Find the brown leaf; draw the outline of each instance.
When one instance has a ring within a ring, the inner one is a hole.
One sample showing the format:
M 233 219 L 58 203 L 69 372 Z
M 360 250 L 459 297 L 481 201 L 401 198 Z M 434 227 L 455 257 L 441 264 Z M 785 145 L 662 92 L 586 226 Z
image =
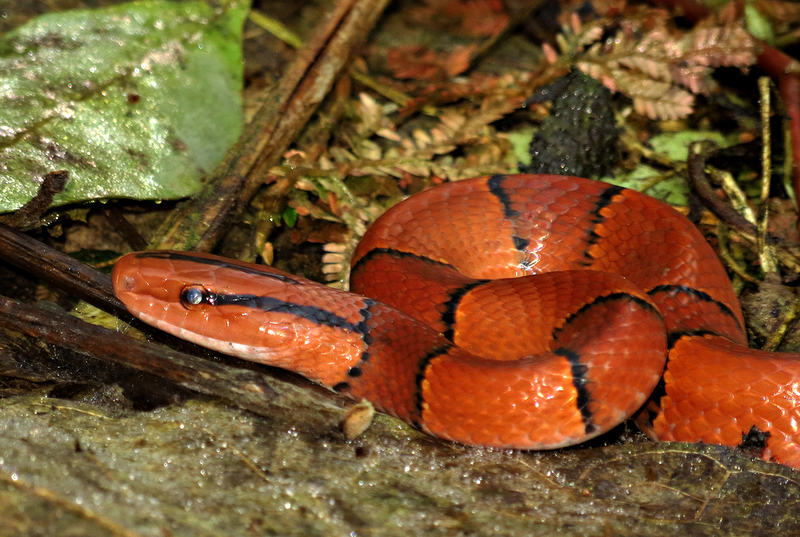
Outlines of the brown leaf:
M 438 30 L 445 26 L 450 26 L 450 30 L 469 37 L 486 37 L 496 35 L 508 24 L 509 19 L 500 0 L 426 0 L 425 5 L 409 9 L 409 16 L 416 24 L 428 26 L 436 26 Z
M 444 67 L 448 75 L 453 76 L 457 75 L 467 70 L 470 65 L 473 53 L 477 48 L 477 44 L 471 44 L 469 45 L 456 47 L 454 51 L 450 54 L 448 59 L 445 64 Z
M 439 61 L 438 62 L 435 53 L 426 47 L 421 45 L 404 45 L 391 48 L 387 53 L 387 65 L 396 78 L 405 79 L 430 79 L 441 75 L 443 71 Z
M 486 37 L 496 35 L 508 24 L 509 18 L 505 12 L 502 3 L 498 0 L 465 0 L 449 2 L 445 14 L 462 16 L 461 27 L 465 34 L 478 37 Z

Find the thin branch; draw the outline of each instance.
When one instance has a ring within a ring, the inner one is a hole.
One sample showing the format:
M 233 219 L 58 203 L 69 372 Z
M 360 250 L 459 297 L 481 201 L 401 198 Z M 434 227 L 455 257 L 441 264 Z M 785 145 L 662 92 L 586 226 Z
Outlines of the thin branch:
M 762 161 L 761 194 L 759 206 L 757 245 L 762 268 L 767 273 L 776 273 L 778 269 L 774 256 L 773 248 L 767 244 L 767 231 L 769 219 L 769 199 L 771 176 L 771 146 L 770 119 L 770 80 L 766 77 L 760 77 L 759 82 L 759 87 L 761 98 L 762 148 Z
M 689 146 L 687 165 L 690 186 L 692 190 L 715 215 L 730 226 L 740 231 L 753 236 L 757 236 L 757 227 L 746 219 L 723 201 L 714 191 L 708 181 L 705 172 L 705 161 L 717 151 L 716 146 L 708 142 L 695 142 Z

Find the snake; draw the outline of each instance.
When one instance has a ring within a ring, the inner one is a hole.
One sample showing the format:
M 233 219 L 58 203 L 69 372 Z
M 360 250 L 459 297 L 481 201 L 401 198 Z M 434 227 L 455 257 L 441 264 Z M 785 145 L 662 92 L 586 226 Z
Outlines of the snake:
M 737 446 L 753 427 L 766 434 L 761 458 L 800 468 L 800 362 L 797 355 L 748 349 L 744 317 L 726 270 L 698 228 L 671 206 L 639 192 L 598 181 L 570 176 L 521 174 L 487 176 L 446 183 L 414 194 L 389 209 L 370 226 L 352 254 L 349 291 L 334 288 L 269 267 L 201 253 L 153 250 L 126 254 L 115 265 L 112 276 L 115 294 L 135 317 L 174 336 L 246 360 L 290 370 L 354 399 L 370 401 L 378 410 L 402 420 L 429 435 L 467 445 L 530 450 L 554 449 L 578 444 L 609 431 L 632 416 L 652 439 Z

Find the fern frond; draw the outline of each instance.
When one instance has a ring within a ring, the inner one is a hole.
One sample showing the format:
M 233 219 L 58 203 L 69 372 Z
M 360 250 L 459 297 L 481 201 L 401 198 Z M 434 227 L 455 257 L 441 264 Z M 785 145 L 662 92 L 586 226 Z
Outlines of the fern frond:
M 733 25 L 699 28 L 684 34 L 675 33 L 660 25 L 642 34 L 636 26 L 635 22 L 620 30 L 613 40 L 593 44 L 583 52 L 574 54 L 575 62 L 579 69 L 598 80 L 611 90 L 620 92 L 632 98 L 636 111 L 654 119 L 678 119 L 688 116 L 693 111 L 694 99 L 693 94 L 709 94 L 717 88 L 712 76 L 714 67 L 729 66 L 745 69 L 756 62 L 755 40 L 743 28 Z M 584 43 L 583 39 L 578 36 L 563 42 Z

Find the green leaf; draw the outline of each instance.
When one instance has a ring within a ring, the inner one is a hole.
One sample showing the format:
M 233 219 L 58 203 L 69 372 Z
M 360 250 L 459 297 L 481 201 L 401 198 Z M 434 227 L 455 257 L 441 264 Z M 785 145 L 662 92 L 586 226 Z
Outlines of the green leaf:
M 628 188 L 642 192 L 650 196 L 673 205 L 684 206 L 688 204 L 687 198 L 688 190 L 685 180 L 682 176 L 677 176 L 663 180 L 652 186 L 654 180 L 664 173 L 646 164 L 641 164 L 630 172 L 617 175 L 613 177 L 605 177 L 601 180 L 621 187 Z
M 290 207 L 287 207 L 282 214 L 283 220 L 289 228 L 294 228 L 298 218 L 298 215 L 296 210 Z
M 201 176 L 213 170 L 242 131 L 243 117 L 241 98 L 242 75 L 241 32 L 249 4 L 228 2 L 216 10 L 203 3 L 140 2 L 103 9 L 62 12 L 42 16 L 0 38 L 0 213 L 16 210 L 36 194 L 42 174 L 65 168 L 72 176 L 64 192 L 55 198 L 54 205 L 109 198 L 172 199 L 189 196 L 199 188 Z
M 688 157 L 688 148 L 691 143 L 699 141 L 711 141 L 723 148 L 728 147 L 736 143 L 735 137 L 727 138 L 719 132 L 713 131 L 697 131 L 688 130 L 676 132 L 668 132 L 651 137 L 649 143 L 655 152 L 664 154 L 674 161 L 686 161 Z
M 519 164 L 525 166 L 530 166 L 532 159 L 530 149 L 531 143 L 538 128 L 527 127 L 506 134 L 508 139 L 512 144 L 513 150 L 509 158 L 513 164 Z
M 653 186 L 648 187 L 662 172 L 643 163 L 629 173 L 601 179 L 609 183 L 643 192 L 653 197 L 674 205 L 687 205 L 688 187 L 683 177 L 678 176 L 659 182 Z M 709 140 L 715 142 L 721 147 L 727 147 L 736 143 L 735 137 L 727 138 L 721 133 L 714 131 L 682 131 L 678 132 L 667 132 L 650 138 L 649 143 L 653 150 L 666 156 L 673 161 L 684 162 L 688 159 L 688 149 L 691 142 Z
M 748 3 L 744 5 L 744 12 L 747 30 L 755 37 L 764 41 L 771 45 L 774 44 L 775 38 L 774 30 L 770 21 L 765 18 L 752 4 Z

